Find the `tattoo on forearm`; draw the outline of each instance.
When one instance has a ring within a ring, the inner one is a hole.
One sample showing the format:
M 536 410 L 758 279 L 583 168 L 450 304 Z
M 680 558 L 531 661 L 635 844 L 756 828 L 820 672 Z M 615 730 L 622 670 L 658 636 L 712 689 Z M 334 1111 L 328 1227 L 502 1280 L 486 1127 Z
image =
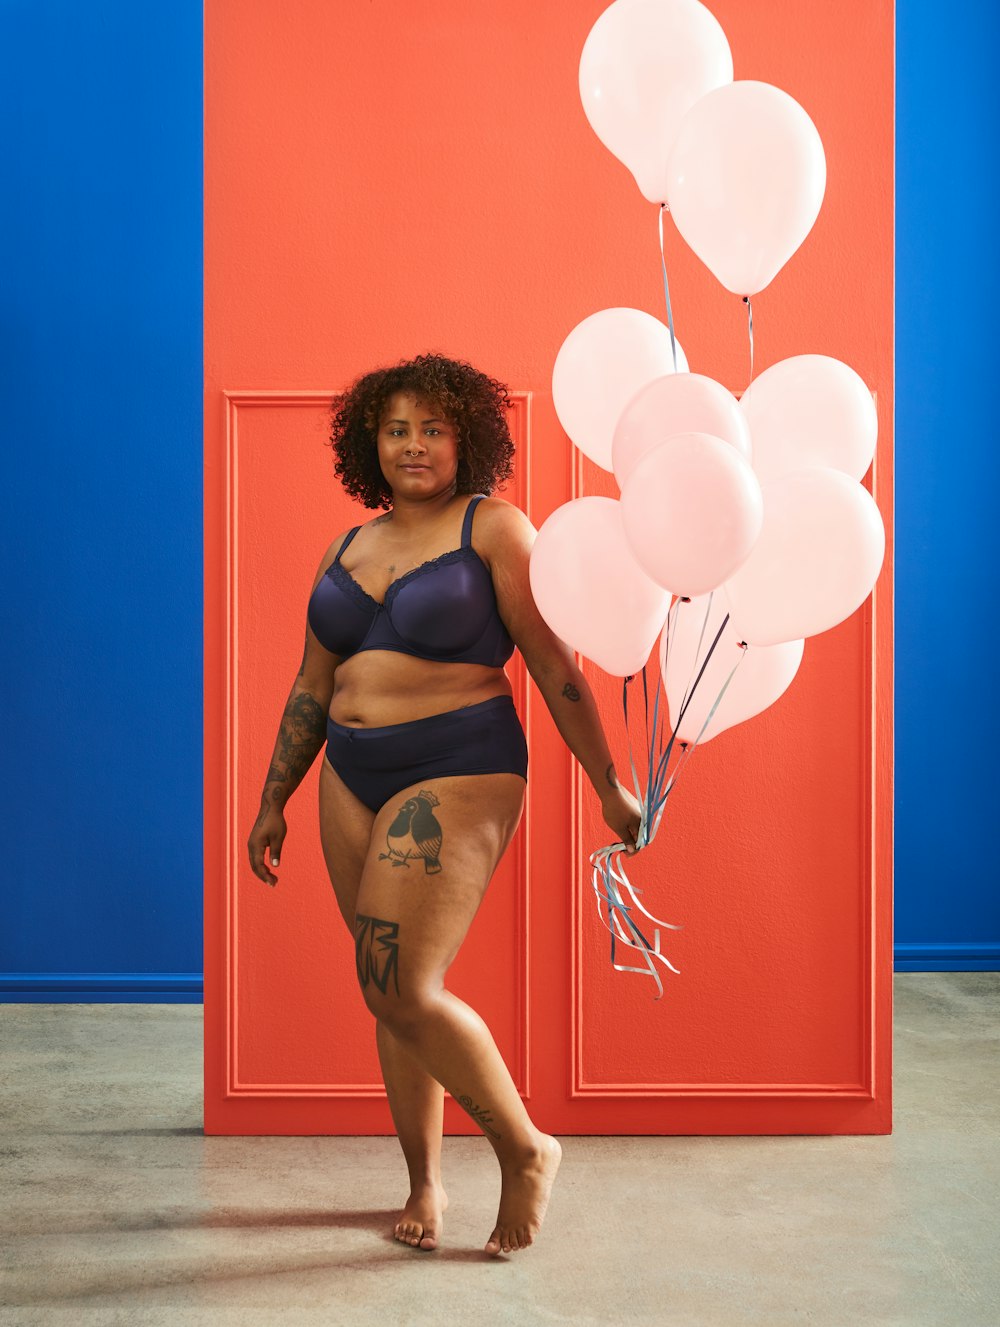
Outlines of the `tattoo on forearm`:
M 274 758 L 266 776 L 258 821 L 258 825 L 272 805 L 283 806 L 309 769 L 325 738 L 326 716 L 322 707 L 309 692 L 296 692 L 288 700 L 281 720 Z
M 565 685 L 561 694 L 572 702 L 577 702 L 580 698 L 580 692 L 576 686 L 571 682 L 567 682 Z
M 399 923 L 364 915 L 357 913 L 355 919 L 356 963 L 358 979 L 363 990 L 371 980 L 383 994 L 387 993 L 390 977 L 393 981 L 396 994 L 399 995 L 398 976 L 398 937 Z
M 500 1139 L 501 1135 L 492 1127 L 493 1122 L 491 1114 L 486 1108 L 475 1105 L 467 1094 L 457 1098 L 459 1104 L 468 1112 L 475 1122 L 479 1124 L 481 1128 L 495 1138 Z
M 609 764 L 606 771 L 606 779 L 609 785 L 613 788 L 620 787 L 615 773 L 613 764 Z
M 409 859 L 424 860 L 426 875 L 441 872 L 440 853 L 442 842 L 442 828 L 432 809 L 441 803 L 432 791 L 423 789 L 415 796 L 404 801 L 387 831 L 386 838 L 387 852 L 380 853 L 379 860 L 389 859 L 394 867 L 409 867 Z

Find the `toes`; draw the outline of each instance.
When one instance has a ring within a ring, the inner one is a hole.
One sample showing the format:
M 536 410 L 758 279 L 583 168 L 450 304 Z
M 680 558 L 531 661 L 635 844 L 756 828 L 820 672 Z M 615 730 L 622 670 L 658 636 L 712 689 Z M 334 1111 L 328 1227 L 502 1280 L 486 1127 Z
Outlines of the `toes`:
M 439 1231 L 429 1224 L 425 1226 L 409 1222 L 402 1222 L 397 1224 L 394 1233 L 396 1239 L 412 1247 L 418 1247 L 425 1250 L 430 1250 L 437 1247 Z
M 439 1232 L 438 1226 L 433 1223 L 425 1223 L 420 1229 L 419 1233 L 418 1246 L 422 1249 L 429 1250 L 437 1247 Z
M 485 1246 L 487 1252 L 494 1255 L 501 1251 L 501 1242 L 499 1228 L 495 1227 Z

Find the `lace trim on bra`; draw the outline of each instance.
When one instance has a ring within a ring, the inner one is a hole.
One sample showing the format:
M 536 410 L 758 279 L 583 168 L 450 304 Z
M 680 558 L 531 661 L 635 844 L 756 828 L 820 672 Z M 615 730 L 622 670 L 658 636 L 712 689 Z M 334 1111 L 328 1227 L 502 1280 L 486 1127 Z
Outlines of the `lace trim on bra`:
M 332 562 L 326 574 L 331 576 L 339 572 L 338 581 L 359 605 L 366 608 L 385 609 L 389 607 L 403 585 L 420 574 L 437 567 L 464 560 L 468 560 L 470 556 L 485 566 L 475 549 L 470 546 L 464 546 L 448 551 L 424 562 L 392 581 L 385 590 L 385 600 L 381 603 L 373 598 L 354 578 L 348 570 L 338 561 Z

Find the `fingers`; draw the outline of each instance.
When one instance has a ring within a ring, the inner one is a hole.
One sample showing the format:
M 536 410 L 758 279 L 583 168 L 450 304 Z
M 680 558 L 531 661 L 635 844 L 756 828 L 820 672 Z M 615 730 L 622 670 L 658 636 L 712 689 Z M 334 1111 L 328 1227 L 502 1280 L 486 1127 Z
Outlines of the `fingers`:
M 623 836 L 623 840 L 626 845 L 626 851 L 627 855 L 633 855 L 637 850 L 637 843 L 639 827 L 639 821 L 631 821 L 626 828 L 626 832 Z
M 248 842 L 249 857 L 251 868 L 256 876 L 266 883 L 273 886 L 277 884 L 277 878 L 268 868 L 265 858 L 265 850 L 270 846 L 271 854 L 271 865 L 276 868 L 279 864 L 279 849 L 276 844 L 272 845 L 269 839 L 257 840 L 252 837 Z

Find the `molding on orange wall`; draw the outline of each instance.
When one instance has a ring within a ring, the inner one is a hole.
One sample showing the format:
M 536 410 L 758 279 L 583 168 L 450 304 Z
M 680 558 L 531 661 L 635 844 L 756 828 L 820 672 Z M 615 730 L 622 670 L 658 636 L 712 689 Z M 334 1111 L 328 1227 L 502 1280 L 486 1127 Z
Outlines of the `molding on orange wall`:
M 243 860 L 236 839 L 238 704 L 238 554 L 239 412 L 254 406 L 324 408 L 341 393 L 335 390 L 247 388 L 223 391 L 225 466 L 223 479 L 225 520 L 224 588 L 225 694 L 223 720 L 225 739 L 224 797 L 224 862 L 223 901 L 225 1021 L 225 1098 L 328 1098 L 341 1100 L 386 1099 L 385 1086 L 380 1083 L 336 1083 L 314 1084 L 241 1081 L 238 1060 L 238 896 L 236 863 Z M 517 1072 L 513 1075 L 521 1098 L 530 1098 L 530 953 L 529 946 L 531 821 L 527 798 L 524 813 L 510 849 L 514 854 L 517 906 L 516 954 L 520 978 L 519 988 Z M 510 392 L 509 426 L 516 449 L 530 456 L 530 392 Z M 514 656 L 509 673 L 516 706 L 531 747 L 531 707 L 528 701 L 527 673 L 519 653 Z M 530 511 L 529 467 L 523 464 L 515 472 L 511 499 L 522 511 Z
M 891 826 L 891 767 L 879 762 L 877 732 L 880 675 L 877 666 L 876 642 L 883 629 L 891 634 L 892 621 L 882 622 L 883 615 L 891 611 L 891 595 L 886 595 L 884 606 L 878 580 L 869 598 L 856 611 L 864 614 L 866 671 L 865 750 L 870 759 L 863 811 L 867 852 L 864 864 L 863 929 L 864 960 L 860 970 L 866 974 L 864 1035 L 859 1040 L 863 1055 L 861 1082 L 821 1083 L 723 1083 L 599 1082 L 587 1080 L 584 1066 L 585 1028 L 583 1005 L 583 901 L 591 892 L 589 857 L 582 840 L 583 769 L 575 761 L 571 784 L 572 900 L 571 923 L 571 1098 L 707 1098 L 735 1100 L 825 1099 L 843 1101 L 874 1100 L 878 1055 L 878 1015 L 876 954 L 880 951 L 881 923 L 892 929 L 891 888 L 887 898 L 879 900 L 874 886 L 880 854 L 877 836 L 881 798 L 888 798 L 889 813 L 884 823 Z M 571 469 L 571 499 L 585 495 L 583 454 L 574 446 Z M 878 504 L 878 450 L 862 483 Z M 880 574 L 892 575 L 892 513 L 885 521 L 888 536 L 886 561 Z M 588 924 L 597 924 L 588 908 Z M 877 410 L 878 394 L 871 392 Z

